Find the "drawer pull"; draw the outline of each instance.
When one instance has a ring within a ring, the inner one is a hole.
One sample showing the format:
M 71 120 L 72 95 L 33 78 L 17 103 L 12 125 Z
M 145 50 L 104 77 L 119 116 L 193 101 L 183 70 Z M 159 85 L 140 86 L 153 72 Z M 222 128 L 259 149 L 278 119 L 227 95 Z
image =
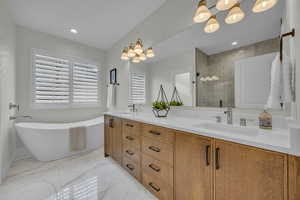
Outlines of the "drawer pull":
M 127 139 L 131 141 L 135 140 L 134 139 L 134 138 L 130 136 L 126 136 L 126 140 Z
M 149 186 L 155 190 L 157 192 L 161 191 L 160 190 L 160 188 L 155 186 L 151 181 L 149 184 Z
M 210 165 L 209 158 L 209 153 L 210 145 L 206 145 L 205 150 L 205 154 L 206 166 L 209 166 Z
M 134 154 L 134 152 L 129 151 L 131 150 L 126 150 L 126 153 L 131 156 L 135 155 Z
M 149 133 L 153 134 L 151 135 L 155 135 L 158 136 L 162 134 L 159 132 L 155 132 L 157 131 L 150 130 Z
M 156 152 L 160 152 L 160 149 L 156 147 L 152 146 L 149 146 L 148 148 L 153 151 Z
M 149 167 L 150 168 L 155 171 L 158 172 L 160 172 L 160 168 L 154 165 L 155 164 L 150 164 Z
M 219 164 L 220 160 L 219 162 L 220 156 L 220 148 L 216 148 L 215 155 L 215 166 L 216 170 L 219 170 L 220 168 L 220 162 Z
M 132 165 L 128 164 L 126 166 L 129 170 L 133 171 L 134 169 L 134 167 Z
M 135 126 L 131 124 L 126 124 L 127 127 L 129 127 L 133 128 Z

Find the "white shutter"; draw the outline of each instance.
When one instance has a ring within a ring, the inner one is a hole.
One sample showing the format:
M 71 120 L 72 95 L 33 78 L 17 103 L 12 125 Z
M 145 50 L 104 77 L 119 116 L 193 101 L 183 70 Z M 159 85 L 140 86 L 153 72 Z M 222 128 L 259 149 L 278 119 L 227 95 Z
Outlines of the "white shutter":
M 70 103 L 70 65 L 68 60 L 47 56 L 36 54 L 34 56 L 34 97 L 33 101 L 37 104 L 59 104 Z
M 139 73 L 131 73 L 130 90 L 130 96 L 129 103 L 132 104 L 145 104 L 145 74 Z
M 94 65 L 83 64 L 79 63 L 74 63 L 73 68 L 73 102 L 76 103 L 90 103 L 88 104 L 98 103 L 98 84 L 99 78 L 98 71 L 98 67 Z

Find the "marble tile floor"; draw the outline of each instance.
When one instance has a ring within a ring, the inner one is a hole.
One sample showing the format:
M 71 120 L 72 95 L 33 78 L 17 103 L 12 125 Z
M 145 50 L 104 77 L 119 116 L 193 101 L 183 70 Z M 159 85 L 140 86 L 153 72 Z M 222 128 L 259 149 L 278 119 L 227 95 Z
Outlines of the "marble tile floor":
M 51 162 L 42 162 L 31 159 L 20 160 L 14 163 L 9 172 L 8 176 L 0 186 L 0 199 L 3 200 L 157 200 L 155 197 L 110 158 L 104 158 L 103 153 L 103 147 L 98 150 L 82 154 Z

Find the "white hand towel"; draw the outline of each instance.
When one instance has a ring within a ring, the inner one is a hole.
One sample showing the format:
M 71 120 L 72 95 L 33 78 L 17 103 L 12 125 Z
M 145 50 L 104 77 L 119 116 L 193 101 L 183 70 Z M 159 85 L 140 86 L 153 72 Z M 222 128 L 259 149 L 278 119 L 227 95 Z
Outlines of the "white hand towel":
M 280 109 L 281 97 L 282 92 L 281 69 L 280 56 L 278 53 L 272 63 L 271 70 L 271 85 L 269 97 L 266 106 L 267 108 L 278 109 Z
M 110 109 L 114 106 L 115 106 L 116 99 L 115 95 L 116 97 L 116 87 L 114 85 L 110 85 L 106 88 L 108 89 L 107 92 L 107 108 Z
M 287 103 L 291 103 L 292 101 L 291 83 L 291 72 L 292 66 L 291 61 L 289 57 L 285 55 L 283 55 L 282 68 L 282 102 L 286 104 Z

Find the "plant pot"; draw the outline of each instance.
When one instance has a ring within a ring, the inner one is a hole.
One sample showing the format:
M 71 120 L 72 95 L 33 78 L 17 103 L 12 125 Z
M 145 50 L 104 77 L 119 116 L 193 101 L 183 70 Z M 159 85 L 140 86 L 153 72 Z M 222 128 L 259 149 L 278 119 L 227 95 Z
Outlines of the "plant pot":
M 155 117 L 160 118 L 167 117 L 168 113 L 170 109 L 171 108 L 169 108 L 162 110 L 154 108 L 152 110 L 155 116 Z

